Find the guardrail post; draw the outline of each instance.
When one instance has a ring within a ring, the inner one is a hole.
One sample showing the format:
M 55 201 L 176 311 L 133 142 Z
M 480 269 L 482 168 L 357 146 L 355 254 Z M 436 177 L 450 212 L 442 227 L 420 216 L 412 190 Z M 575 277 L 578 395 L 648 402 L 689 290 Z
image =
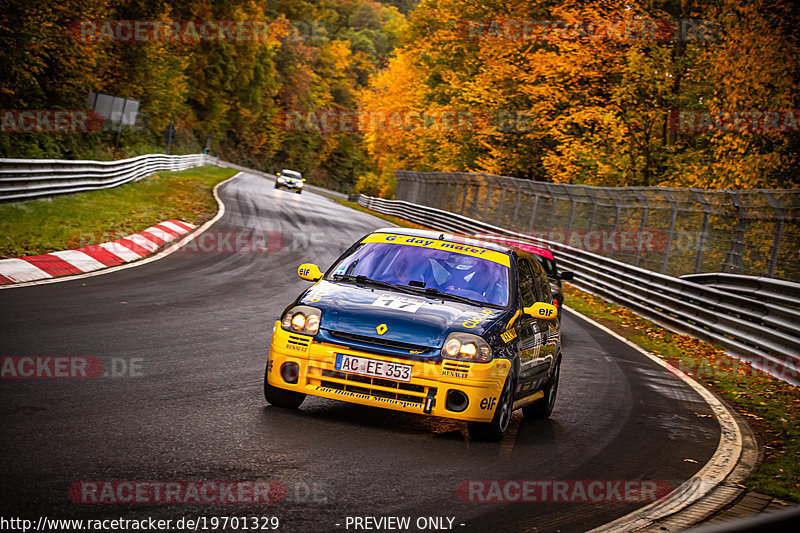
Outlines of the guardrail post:
M 596 190 L 593 188 L 586 188 L 587 194 L 592 200 L 592 209 L 589 221 L 588 227 L 588 231 L 593 231 L 597 210 L 597 198 L 595 194 Z
M 612 191 L 611 197 L 615 207 L 614 226 L 614 232 L 619 231 L 619 223 L 621 216 L 621 211 L 622 209 L 617 201 L 616 193 Z
M 495 224 L 498 225 L 501 223 L 500 217 L 502 216 L 503 208 L 505 197 L 506 188 L 501 184 L 501 196 L 499 204 L 497 208 L 497 213 L 495 219 Z
M 468 194 L 468 191 L 471 185 L 468 179 L 464 179 L 462 183 L 462 189 L 463 187 L 462 196 L 461 208 L 457 212 L 463 215 L 465 211 L 466 206 L 466 202 Z
M 569 242 L 569 234 L 572 226 L 575 208 L 576 208 L 576 203 L 577 201 L 569 189 L 565 189 L 567 193 L 570 198 L 570 208 L 567 225 L 565 233 L 566 235 L 565 242 Z
M 748 218 L 748 213 L 735 193 L 731 190 L 728 195 L 732 203 L 737 209 L 739 217 L 737 224 L 729 250 L 726 256 L 725 264 L 728 271 L 739 274 L 743 273 L 744 236 Z
M 698 240 L 697 250 L 695 259 L 695 263 L 693 271 L 695 274 L 699 273 L 701 265 L 703 252 L 707 235 L 710 218 L 710 209 L 704 196 L 698 191 L 693 191 L 698 203 L 700 203 L 704 212 L 704 217 L 701 231 Z
M 762 191 L 770 206 L 775 212 L 777 218 L 773 235 L 773 242 L 768 263 L 767 276 L 773 277 L 777 268 L 778 254 L 780 247 L 783 233 L 785 214 L 779 203 L 771 193 L 766 191 Z
M 490 182 L 487 186 L 486 199 L 484 207 L 483 214 L 481 220 L 485 222 L 487 219 L 488 209 L 492 192 L 492 185 Z M 477 199 L 477 192 L 476 197 Z
M 445 190 L 444 201 L 441 207 L 442 209 L 447 210 L 449 209 L 451 196 L 450 193 L 453 182 L 448 176 L 446 188 Z
M 664 250 L 662 264 L 660 270 L 662 274 L 666 273 L 669 258 L 674 236 L 674 232 L 678 211 L 676 202 L 669 193 L 668 191 L 662 190 L 661 192 L 671 206 L 671 217 L 667 240 L 666 249 Z
M 401 171 L 394 171 L 395 179 L 396 183 L 395 192 L 395 199 L 403 199 L 403 179 Z
M 553 191 L 553 187 L 550 183 L 544 182 L 544 185 L 551 200 L 552 205 L 549 218 L 547 224 L 547 229 L 548 233 L 552 230 L 552 226 L 556 211 L 557 205 L 557 200 L 555 192 Z
M 528 234 L 533 234 L 533 228 L 535 221 L 535 217 L 537 210 L 539 200 L 540 196 L 538 191 L 533 191 L 535 192 L 533 206 L 530 218 L 528 230 Z
M 649 208 L 646 197 L 637 190 L 634 189 L 633 191 L 639 202 L 643 205 L 642 214 L 637 240 L 637 245 L 634 260 L 634 266 L 639 266 L 641 249 L 642 236 L 646 226 Z
M 519 211 L 522 198 L 522 188 L 520 184 L 515 183 L 515 186 L 517 195 L 514 212 L 512 222 L 518 226 L 517 222 L 519 215 Z
M 479 211 L 478 203 L 479 197 L 480 184 L 472 183 L 472 179 L 470 179 L 470 193 L 474 187 L 475 191 L 470 212 L 474 214 L 477 218 Z M 474 178 L 477 179 L 477 177 Z

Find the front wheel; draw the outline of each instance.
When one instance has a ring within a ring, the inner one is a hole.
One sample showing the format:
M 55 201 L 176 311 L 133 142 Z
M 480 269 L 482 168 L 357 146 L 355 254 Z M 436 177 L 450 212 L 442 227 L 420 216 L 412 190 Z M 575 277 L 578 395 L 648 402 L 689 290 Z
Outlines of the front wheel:
M 268 403 L 274 406 L 291 409 L 297 409 L 303 402 L 306 396 L 306 394 L 296 392 L 278 388 L 270 385 L 268 381 L 267 371 L 265 368 L 264 385 L 264 395 Z
M 557 393 L 560 374 L 560 367 L 561 361 L 559 360 L 553 372 L 553 376 L 544 391 L 544 397 L 540 400 L 530 405 L 523 407 L 523 413 L 526 418 L 545 419 L 551 415 L 555 402 Z
M 513 366 L 505 381 L 504 386 L 493 417 L 491 422 L 468 422 L 468 431 L 471 439 L 475 440 L 495 442 L 500 441 L 503 437 L 508 428 L 513 410 L 513 400 L 516 383 L 516 376 Z

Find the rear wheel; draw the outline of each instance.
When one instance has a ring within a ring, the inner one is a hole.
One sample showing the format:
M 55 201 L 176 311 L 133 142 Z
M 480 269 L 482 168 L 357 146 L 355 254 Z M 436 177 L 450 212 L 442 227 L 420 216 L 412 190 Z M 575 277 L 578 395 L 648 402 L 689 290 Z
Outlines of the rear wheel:
M 551 415 L 555 402 L 557 393 L 560 374 L 560 365 L 561 363 L 560 358 L 553 372 L 553 376 L 544 391 L 544 396 L 541 400 L 522 408 L 525 418 L 546 419 Z
M 500 441 L 503 437 L 509 425 L 513 409 L 513 400 L 516 383 L 516 374 L 513 366 L 507 377 L 493 417 L 491 422 L 468 422 L 468 431 L 472 440 L 489 441 L 493 442 Z
M 303 402 L 306 396 L 305 394 L 278 388 L 269 384 L 268 379 L 267 370 L 265 370 L 264 383 L 264 391 L 265 399 L 273 406 L 291 409 L 297 409 Z

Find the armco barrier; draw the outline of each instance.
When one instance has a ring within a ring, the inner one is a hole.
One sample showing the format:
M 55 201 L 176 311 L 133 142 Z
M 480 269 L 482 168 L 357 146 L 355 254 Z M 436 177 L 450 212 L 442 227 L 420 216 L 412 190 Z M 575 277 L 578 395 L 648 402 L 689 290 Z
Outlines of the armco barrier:
M 573 285 L 622 305 L 673 330 L 688 334 L 724 347 L 728 352 L 789 383 L 800 386 L 800 311 L 777 299 L 772 300 L 747 297 L 737 293 L 650 271 L 590 252 L 555 242 L 547 241 L 562 269 L 574 271 Z M 432 229 L 465 234 L 487 234 L 529 240 L 529 236 L 449 212 L 407 202 L 380 199 L 360 195 L 357 201 L 362 206 L 384 214 L 393 215 Z M 800 294 L 800 284 L 776 280 L 772 283 L 761 281 L 761 286 L 772 288 L 769 292 L 788 296 Z
M 722 273 L 707 273 L 680 276 L 685 280 L 716 288 L 724 291 L 731 292 L 766 302 L 774 303 L 800 309 L 800 284 L 777 279 Z
M 274 179 L 273 175 L 225 161 L 215 157 L 202 154 L 180 155 L 149 154 L 128 159 L 113 161 L 32 159 L 0 159 L 0 202 L 22 200 L 115 187 L 130 182 L 139 180 L 158 171 L 177 171 L 203 165 L 212 165 L 240 170 L 263 177 Z M 344 199 L 347 195 L 307 184 L 306 188 L 313 192 L 331 197 Z
M 127 159 L 114 161 L 62 160 L 38 159 L 0 159 L 0 201 L 19 200 L 114 187 L 143 178 L 155 172 L 182 170 L 206 164 L 218 164 L 216 159 L 202 154 L 178 155 L 149 154 Z

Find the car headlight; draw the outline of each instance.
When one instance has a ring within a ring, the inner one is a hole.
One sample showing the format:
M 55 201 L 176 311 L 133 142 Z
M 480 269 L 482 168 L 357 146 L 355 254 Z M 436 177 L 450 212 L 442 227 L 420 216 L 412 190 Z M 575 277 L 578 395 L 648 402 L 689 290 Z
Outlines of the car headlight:
M 448 359 L 475 362 L 488 362 L 492 360 L 493 356 L 491 348 L 485 340 L 481 337 L 473 334 L 461 332 L 452 332 L 447 338 L 442 348 L 442 357 Z
M 281 177 L 278 177 L 277 179 L 278 183 L 284 183 L 285 181 L 285 179 Z
M 308 306 L 295 306 L 285 313 L 282 319 L 281 324 L 284 330 L 291 331 L 312 336 L 316 334 L 319 330 L 321 315 L 321 311 L 316 308 Z

